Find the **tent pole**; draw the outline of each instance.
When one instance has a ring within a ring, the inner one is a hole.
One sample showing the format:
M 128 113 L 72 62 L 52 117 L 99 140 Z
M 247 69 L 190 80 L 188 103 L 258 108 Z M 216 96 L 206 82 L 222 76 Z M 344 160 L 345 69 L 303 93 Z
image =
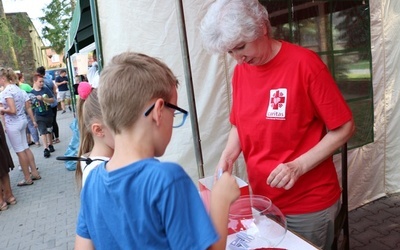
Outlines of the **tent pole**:
M 72 105 L 73 113 L 74 118 L 76 118 L 76 100 L 75 95 L 73 89 L 73 83 L 75 75 L 71 56 L 68 51 L 67 54 L 67 68 L 69 79 L 68 83 L 68 87 L 70 92 Z M 74 39 L 75 52 L 78 53 L 77 46 L 75 41 Z
M 182 54 L 183 63 L 188 100 L 190 117 L 191 121 L 193 138 L 194 143 L 196 160 L 197 164 L 199 178 L 204 178 L 204 168 L 201 145 L 201 141 L 199 131 L 195 101 L 195 100 L 191 70 L 189 52 L 187 41 L 187 37 L 185 23 L 183 8 L 182 0 L 176 0 L 176 4 L 178 19 L 178 24 Z

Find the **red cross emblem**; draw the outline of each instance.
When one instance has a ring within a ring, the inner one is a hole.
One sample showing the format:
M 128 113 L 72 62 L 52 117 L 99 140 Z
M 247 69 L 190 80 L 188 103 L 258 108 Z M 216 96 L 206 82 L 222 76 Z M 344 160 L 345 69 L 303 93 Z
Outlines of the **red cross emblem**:
M 282 107 L 283 103 L 285 103 L 285 98 L 283 93 L 278 90 L 273 94 L 270 102 L 273 109 L 277 109 L 281 107 Z

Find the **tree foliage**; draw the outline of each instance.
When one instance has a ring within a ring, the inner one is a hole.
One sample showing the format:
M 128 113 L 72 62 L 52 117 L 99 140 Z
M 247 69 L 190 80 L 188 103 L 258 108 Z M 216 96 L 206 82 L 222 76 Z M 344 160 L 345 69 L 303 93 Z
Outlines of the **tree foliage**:
M 52 0 L 50 4 L 45 8 L 43 10 L 44 16 L 39 19 L 44 24 L 44 28 L 42 28 L 42 32 L 43 38 L 49 41 L 52 48 L 58 53 L 62 53 L 63 51 L 68 34 L 73 11 L 75 4 L 75 0 Z
M 339 39 L 345 41 L 347 48 L 351 48 L 370 47 L 369 42 L 370 41 L 369 34 L 370 27 L 369 14 L 369 4 L 363 4 L 358 6 L 357 6 L 340 12 L 338 16 L 342 21 L 334 27 L 340 32 Z M 367 56 L 368 59 L 368 55 L 364 55 Z
M 3 50 L 7 50 L 15 45 L 16 45 L 17 49 L 21 49 L 25 43 L 24 39 L 17 35 L 13 28 L 8 19 L 2 18 L 0 18 L 0 49 Z
M 23 47 L 25 42 L 24 39 L 17 35 L 9 21 L 6 16 L 4 10 L 2 0 L 0 0 L 0 51 L 2 56 L 6 56 L 9 55 L 11 59 L 14 68 L 18 68 L 18 64 L 14 47 L 17 45 L 16 49 L 20 50 Z

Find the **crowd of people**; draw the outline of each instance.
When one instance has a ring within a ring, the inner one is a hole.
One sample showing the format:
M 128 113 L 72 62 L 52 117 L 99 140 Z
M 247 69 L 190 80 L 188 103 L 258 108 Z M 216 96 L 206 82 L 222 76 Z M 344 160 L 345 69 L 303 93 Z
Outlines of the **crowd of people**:
M 14 205 L 17 201 L 12 191 L 10 181 L 9 172 L 15 168 L 7 142 L 6 134 L 11 147 L 18 157 L 19 168 L 23 171 L 24 179 L 16 184 L 18 186 L 30 186 L 37 180 L 42 178 L 39 173 L 36 165 L 35 156 L 30 149 L 33 144 L 37 147 L 43 146 L 43 156 L 48 159 L 55 150 L 53 144 L 60 142 L 57 122 L 56 117 L 58 109 L 58 102 L 69 102 L 66 94 L 61 95 L 59 90 L 49 74 L 46 74 L 46 69 L 41 65 L 32 75 L 32 84 L 26 83 L 24 73 L 16 72 L 11 68 L 0 67 L 0 118 L 1 116 L 0 140 L 0 211 L 6 210 L 9 205 Z M 68 79 L 64 72 L 61 73 L 64 81 Z

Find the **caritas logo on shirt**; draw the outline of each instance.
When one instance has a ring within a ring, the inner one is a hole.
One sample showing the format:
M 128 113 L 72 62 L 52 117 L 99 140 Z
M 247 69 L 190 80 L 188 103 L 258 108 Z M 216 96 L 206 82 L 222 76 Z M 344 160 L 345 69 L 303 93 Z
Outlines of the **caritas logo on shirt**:
M 279 120 L 285 120 L 286 116 L 286 109 L 287 93 L 287 89 L 285 88 L 281 88 L 277 89 L 272 89 L 270 90 L 269 103 L 268 108 L 266 114 L 266 119 Z

